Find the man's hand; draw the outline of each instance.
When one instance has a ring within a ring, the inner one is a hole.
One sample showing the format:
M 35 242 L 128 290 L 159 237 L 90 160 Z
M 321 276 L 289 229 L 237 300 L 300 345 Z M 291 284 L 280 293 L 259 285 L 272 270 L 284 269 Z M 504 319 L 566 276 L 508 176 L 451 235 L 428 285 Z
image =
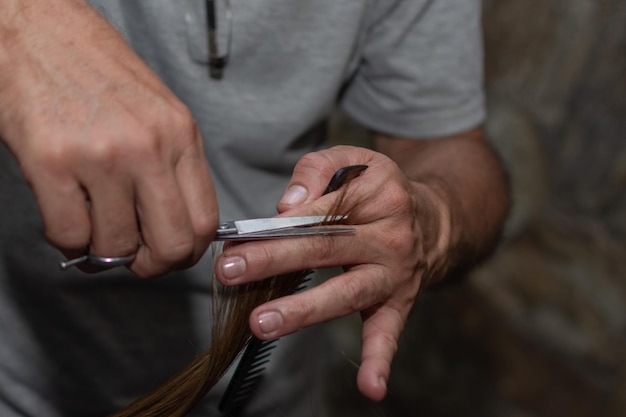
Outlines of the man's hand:
M 385 396 L 391 365 L 403 327 L 420 290 L 429 283 L 441 279 L 454 267 L 466 263 L 490 250 L 497 237 L 506 209 L 506 192 L 499 164 L 477 131 L 453 138 L 423 143 L 380 137 L 376 141 L 389 156 L 361 148 L 339 147 L 305 156 L 297 165 L 287 191 L 278 206 L 281 215 L 324 214 L 331 210 L 338 193 L 321 196 L 329 179 L 339 167 L 363 163 L 370 167 L 350 183 L 342 210 L 349 213 L 349 221 L 357 230 L 353 236 L 316 237 L 244 243 L 227 248 L 218 260 L 216 270 L 219 280 L 229 286 L 303 269 L 344 265 L 344 273 L 304 292 L 271 301 L 256 308 L 250 316 L 250 326 L 256 336 L 263 339 L 275 338 L 308 326 L 360 311 L 363 319 L 362 361 L 358 376 L 358 387 L 369 399 L 380 400 Z M 489 209 L 484 207 L 486 189 L 493 194 Z M 460 253 L 469 240 L 473 249 Z
M 134 53 L 114 29 L 82 0 L 6 0 L 0 8 L 0 136 L 15 156 L 37 199 L 48 239 L 69 257 L 79 255 L 88 245 L 93 255 L 114 257 L 138 253 L 129 269 L 141 276 L 154 276 L 195 262 L 206 249 L 217 225 L 217 205 L 200 135 L 189 111 Z

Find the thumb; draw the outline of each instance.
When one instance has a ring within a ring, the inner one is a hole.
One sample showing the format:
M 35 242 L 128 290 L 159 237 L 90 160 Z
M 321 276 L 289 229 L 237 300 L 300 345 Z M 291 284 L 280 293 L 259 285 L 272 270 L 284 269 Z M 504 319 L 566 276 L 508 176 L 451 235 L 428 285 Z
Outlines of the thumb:
M 311 202 L 323 195 L 336 189 L 358 175 L 366 166 L 361 163 L 366 162 L 365 158 L 355 157 L 355 153 L 360 155 L 361 151 L 355 152 L 350 150 L 355 148 L 341 146 L 318 152 L 310 153 L 302 157 L 295 167 L 290 181 L 277 206 L 277 211 L 281 213 L 300 205 Z

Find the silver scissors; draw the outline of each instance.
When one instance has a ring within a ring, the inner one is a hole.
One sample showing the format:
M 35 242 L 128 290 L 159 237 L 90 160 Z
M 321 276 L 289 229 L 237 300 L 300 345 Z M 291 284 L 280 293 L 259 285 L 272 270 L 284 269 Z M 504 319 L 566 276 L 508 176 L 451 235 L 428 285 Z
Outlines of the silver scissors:
M 250 219 L 246 220 L 225 221 L 220 224 L 215 235 L 214 240 L 253 240 L 276 239 L 292 237 L 316 235 L 330 235 L 348 233 L 353 233 L 355 229 L 346 227 L 342 228 L 326 226 L 326 224 L 335 223 L 347 218 L 346 215 L 331 216 L 333 217 L 319 216 L 283 217 Z M 320 226 L 323 222 L 325 226 Z
M 239 240 L 262 240 L 317 235 L 329 235 L 353 233 L 355 228 L 341 227 L 320 226 L 321 222 L 327 224 L 347 219 L 345 215 L 332 216 L 334 217 L 318 216 L 284 217 L 225 221 L 219 224 L 214 241 Z M 104 268 L 111 268 L 128 264 L 135 259 L 136 254 L 120 257 L 102 257 L 87 253 L 80 257 L 60 262 L 59 266 L 62 270 L 66 270 L 75 265 L 86 262 Z
M 356 229 L 349 227 L 340 227 L 332 224 L 346 219 L 347 215 L 338 215 L 334 216 L 312 216 L 263 218 L 242 220 L 222 221 L 218 227 L 214 240 L 218 241 L 235 240 L 259 240 L 289 238 L 303 236 L 322 235 L 326 236 L 341 234 L 354 233 Z M 135 259 L 136 254 L 119 257 L 105 257 L 93 255 L 88 250 L 83 256 L 72 259 L 61 261 L 59 265 L 62 270 L 66 270 L 76 265 L 86 262 L 99 267 L 110 268 L 126 265 Z M 354 165 L 341 168 L 334 175 L 323 194 L 326 194 L 336 190 L 360 174 L 368 166 L 364 165 Z

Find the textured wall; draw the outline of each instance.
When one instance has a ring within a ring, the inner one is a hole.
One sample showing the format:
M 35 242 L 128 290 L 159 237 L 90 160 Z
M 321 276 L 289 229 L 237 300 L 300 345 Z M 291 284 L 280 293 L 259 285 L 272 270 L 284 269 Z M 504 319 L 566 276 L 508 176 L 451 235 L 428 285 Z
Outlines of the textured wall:
M 337 328 L 341 348 L 330 391 L 336 416 L 418 416 L 569 417 L 626 416 L 626 0 L 484 0 L 487 80 L 490 110 L 487 130 L 510 169 L 515 207 L 506 231 L 506 240 L 491 260 L 474 272 L 464 284 L 426 295 L 414 310 L 395 364 L 389 397 L 382 405 L 361 401 L 353 388 L 354 368 L 348 358 L 358 359 L 358 327 L 349 319 Z

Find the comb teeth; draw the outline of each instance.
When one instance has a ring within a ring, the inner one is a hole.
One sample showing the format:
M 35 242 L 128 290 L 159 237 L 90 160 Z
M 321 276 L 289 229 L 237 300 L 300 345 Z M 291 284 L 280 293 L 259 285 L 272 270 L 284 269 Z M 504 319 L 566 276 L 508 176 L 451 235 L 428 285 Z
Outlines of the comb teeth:
M 245 350 L 226 390 L 220 402 L 219 409 L 223 417 L 236 417 L 240 415 L 249 398 L 252 396 L 257 386 L 264 378 L 263 372 L 265 369 L 265 365 L 269 362 L 272 350 L 276 348 L 278 339 L 263 341 L 253 336 Z M 303 271 L 298 287 L 292 292 L 298 292 L 306 288 L 311 278 L 314 270 Z
M 272 350 L 276 348 L 278 339 L 263 341 L 253 336 L 245 350 L 219 405 L 219 410 L 224 417 L 235 417 L 239 416 L 247 402 L 258 385 L 264 378 L 263 372 L 265 369 L 265 365 L 269 362 Z M 313 271 L 303 271 L 301 280 L 298 286 L 294 292 L 300 291 L 307 287 L 308 283 L 311 279 Z
M 265 366 L 269 361 L 272 350 L 276 348 L 277 339 L 266 341 L 253 337 L 244 352 L 227 389 L 223 396 L 219 406 L 219 410 L 224 416 L 231 417 L 238 416 L 247 400 L 264 377 L 263 373 Z
M 312 278 L 312 276 L 314 272 L 313 270 L 309 270 L 307 271 L 303 271 L 303 273 L 300 284 L 295 290 L 294 292 L 298 292 L 301 291 L 307 287 Z

